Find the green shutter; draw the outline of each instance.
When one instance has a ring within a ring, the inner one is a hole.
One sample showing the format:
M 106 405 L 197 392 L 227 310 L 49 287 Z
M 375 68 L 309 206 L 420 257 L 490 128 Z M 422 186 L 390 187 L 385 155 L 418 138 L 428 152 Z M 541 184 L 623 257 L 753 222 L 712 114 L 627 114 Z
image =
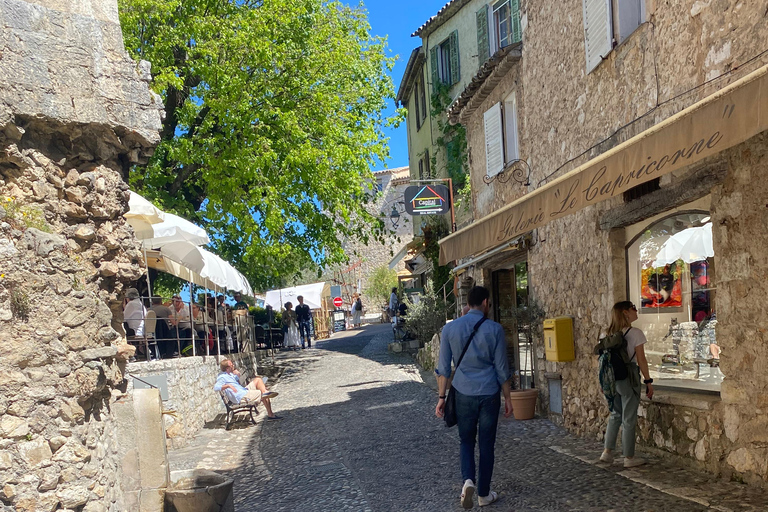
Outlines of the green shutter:
M 490 56 L 490 47 L 488 30 L 489 26 L 488 21 L 488 9 L 486 5 L 484 5 L 476 12 L 478 50 L 479 64 L 482 65 Z
M 454 30 L 450 35 L 450 52 L 451 78 L 450 85 L 457 84 L 460 80 L 460 66 L 459 51 L 458 30 Z
M 439 82 L 438 63 L 437 51 L 437 47 L 430 48 L 430 65 L 431 69 L 432 91 L 434 94 L 437 90 L 437 87 Z
M 522 33 L 520 19 L 520 0 L 511 0 L 512 41 L 514 43 L 519 43 L 522 39 Z

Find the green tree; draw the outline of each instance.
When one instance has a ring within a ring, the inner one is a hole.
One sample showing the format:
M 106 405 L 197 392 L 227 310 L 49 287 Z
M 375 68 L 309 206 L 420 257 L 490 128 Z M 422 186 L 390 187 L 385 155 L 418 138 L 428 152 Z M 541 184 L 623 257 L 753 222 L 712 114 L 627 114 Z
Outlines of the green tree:
M 387 303 L 392 289 L 398 285 L 397 272 L 388 268 L 388 266 L 380 266 L 375 269 L 369 278 L 367 287 L 363 292 L 368 296 L 376 303 Z
M 389 119 L 381 114 L 395 92 L 389 75 L 395 59 L 386 57 L 386 39 L 372 36 L 364 8 L 316 0 L 119 0 L 125 46 L 134 58 L 151 61 L 153 73 L 152 89 L 161 95 L 166 107 L 159 146 L 148 165 L 125 170 L 131 186 L 163 207 L 204 225 L 212 235 L 215 251 L 232 262 L 251 279 L 256 288 L 264 288 L 297 271 L 345 261 L 342 240 L 351 236 L 367 242 L 370 237 L 380 238 L 384 224 L 364 210 L 370 198 L 371 165 L 388 158 L 388 141 L 382 131 L 385 126 L 400 123 L 401 111 Z

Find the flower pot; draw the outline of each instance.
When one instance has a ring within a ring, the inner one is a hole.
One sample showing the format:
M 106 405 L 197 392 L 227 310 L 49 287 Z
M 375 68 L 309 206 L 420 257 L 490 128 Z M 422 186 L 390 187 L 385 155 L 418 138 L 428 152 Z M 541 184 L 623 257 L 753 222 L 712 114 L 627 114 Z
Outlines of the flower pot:
M 511 400 L 513 407 L 513 413 L 516 420 L 526 420 L 533 419 L 535 415 L 536 404 L 538 397 L 538 390 L 534 389 L 528 389 L 524 390 L 511 390 Z

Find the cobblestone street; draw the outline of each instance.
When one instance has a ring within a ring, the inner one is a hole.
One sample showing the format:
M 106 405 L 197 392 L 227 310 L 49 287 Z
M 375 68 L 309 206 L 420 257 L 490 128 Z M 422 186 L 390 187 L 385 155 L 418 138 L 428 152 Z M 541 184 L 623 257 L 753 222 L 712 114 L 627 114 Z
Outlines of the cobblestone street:
M 276 362 L 284 371 L 272 389 L 281 394 L 272 402 L 276 412 L 284 418 L 280 421 L 265 421 L 263 410 L 256 427 L 241 421 L 231 432 L 216 424 L 202 431 L 190 446 L 170 453 L 172 469 L 201 467 L 227 473 L 235 479 L 235 499 L 238 512 L 258 511 L 359 512 L 445 511 L 462 510 L 459 505 L 460 483 L 457 429 L 448 429 L 434 416 L 435 392 L 426 384 L 410 356 L 386 352 L 391 333 L 387 325 L 374 325 L 320 342 L 311 350 L 277 355 Z M 552 511 L 631 511 L 768 510 L 765 495 L 747 486 L 715 479 L 662 461 L 638 469 L 623 471 L 620 457 L 612 467 L 596 462 L 601 450 L 599 444 L 572 437 L 546 420 L 517 421 L 500 419 L 493 486 L 502 498 L 487 510 Z

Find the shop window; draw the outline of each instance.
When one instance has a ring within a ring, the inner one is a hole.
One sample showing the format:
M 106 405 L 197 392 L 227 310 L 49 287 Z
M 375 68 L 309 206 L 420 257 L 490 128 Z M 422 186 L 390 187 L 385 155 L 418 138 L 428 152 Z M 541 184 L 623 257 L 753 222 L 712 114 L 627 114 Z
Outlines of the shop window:
M 660 385 L 693 390 L 719 391 L 723 376 L 719 368 L 720 349 L 715 334 L 717 322 L 715 278 L 716 262 L 712 240 L 712 226 L 708 212 L 681 212 L 660 220 L 646 227 L 627 247 L 627 267 L 630 299 L 638 306 L 639 318 L 633 325 L 643 330 L 648 340 L 645 348 L 652 378 Z

